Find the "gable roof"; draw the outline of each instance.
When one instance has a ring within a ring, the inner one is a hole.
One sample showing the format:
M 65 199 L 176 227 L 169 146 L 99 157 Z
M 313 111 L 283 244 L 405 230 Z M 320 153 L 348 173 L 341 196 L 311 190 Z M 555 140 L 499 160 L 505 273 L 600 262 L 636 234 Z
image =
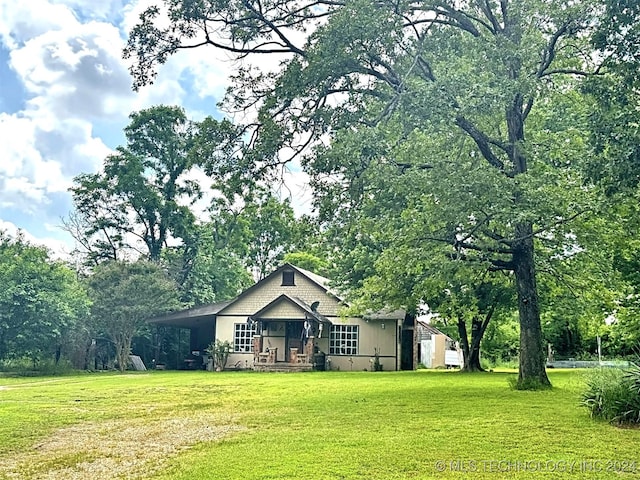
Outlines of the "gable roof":
M 346 302 L 335 292 L 330 289 L 331 281 L 324 277 L 286 262 L 266 277 L 243 291 L 236 297 L 230 300 L 204 305 L 183 310 L 152 318 L 148 320 L 149 323 L 187 328 L 194 327 L 206 320 L 206 317 L 214 317 L 223 312 L 228 307 L 250 294 L 260 286 L 264 282 L 280 274 L 284 270 L 292 270 L 297 272 L 305 277 L 326 293 L 332 296 L 342 303 Z M 272 302 L 259 311 L 262 312 L 268 307 L 283 296 L 303 310 L 312 318 L 324 323 L 331 323 L 327 318 L 314 311 L 310 306 L 298 298 L 285 294 Z
M 263 283 L 280 274 L 285 270 L 293 270 L 301 274 L 319 287 L 326 293 L 334 297 L 339 301 L 344 303 L 343 299 L 330 289 L 331 280 L 301 268 L 289 263 L 284 263 L 274 271 L 245 290 L 232 300 L 217 313 L 222 313 L 229 306 L 254 292 Z
M 305 318 L 310 318 L 322 323 L 332 323 L 328 318 L 315 311 L 312 307 L 302 300 L 300 298 L 286 294 L 281 294 L 281 295 L 262 308 L 258 311 L 254 313 L 251 317 L 258 318 L 275 305 L 283 301 L 286 301 L 293 304 L 302 310 L 305 314 Z
M 418 320 L 417 323 L 423 330 L 425 333 L 437 335 L 443 335 L 447 337 L 447 338 L 451 338 L 450 337 L 435 327 L 421 320 Z

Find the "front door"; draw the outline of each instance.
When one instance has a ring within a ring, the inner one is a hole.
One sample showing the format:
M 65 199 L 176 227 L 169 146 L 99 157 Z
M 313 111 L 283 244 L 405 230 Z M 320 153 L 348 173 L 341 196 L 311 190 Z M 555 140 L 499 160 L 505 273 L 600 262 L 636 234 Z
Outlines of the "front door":
M 301 339 L 303 324 L 302 322 L 287 322 L 286 327 L 286 361 L 291 362 L 292 360 L 290 356 L 291 348 L 297 348 L 299 354 L 304 353 L 302 344 Z

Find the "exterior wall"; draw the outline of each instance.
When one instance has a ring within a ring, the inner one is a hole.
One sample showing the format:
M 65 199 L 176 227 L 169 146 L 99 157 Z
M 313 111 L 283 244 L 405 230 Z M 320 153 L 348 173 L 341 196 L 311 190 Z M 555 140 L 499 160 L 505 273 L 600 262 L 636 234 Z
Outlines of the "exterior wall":
M 323 347 L 328 359 L 327 368 L 333 370 L 352 371 L 372 370 L 375 351 L 379 349 L 379 360 L 382 365 L 383 370 L 397 370 L 399 349 L 397 342 L 396 334 L 398 327 L 398 321 L 394 320 L 376 321 L 367 321 L 357 318 L 350 318 L 343 321 L 339 320 L 333 324 L 359 325 L 358 355 L 342 355 L 329 353 L 329 332 L 325 332 L 327 338 L 320 339 L 325 341 Z
M 236 323 L 246 323 L 246 318 L 221 316 L 217 318 L 216 331 L 216 339 L 222 341 L 229 341 L 233 347 L 234 341 L 234 331 Z M 232 367 L 236 365 L 240 368 L 250 368 L 253 364 L 253 352 L 232 352 L 229 356 L 227 364 L 227 367 Z
M 328 294 L 319 286 L 296 271 L 293 286 L 282 286 L 282 275 L 278 274 L 264 280 L 258 285 L 221 312 L 217 319 L 216 332 L 216 338 L 223 341 L 227 340 L 233 344 L 234 340 L 234 324 L 239 323 L 245 323 L 248 317 L 261 309 L 283 294 L 287 294 L 299 298 L 310 305 L 315 301 L 319 301 L 318 312 L 324 316 L 337 317 L 340 306 L 338 300 Z M 285 343 L 285 322 L 269 322 L 267 331 L 258 332 L 265 336 L 263 340 L 263 352 L 268 348 L 278 348 L 277 360 L 282 362 L 286 360 Z M 260 316 L 264 318 L 299 320 L 304 320 L 304 315 L 297 306 L 283 300 L 274 305 Z M 237 365 L 242 368 L 247 364 L 249 369 L 253 364 L 253 352 L 233 352 L 229 357 L 228 366 Z M 329 332 L 325 330 L 322 338 L 318 340 L 321 351 L 328 352 L 328 338 Z
M 221 311 L 217 318 L 216 338 L 223 341 L 234 342 L 234 325 L 239 323 L 244 324 L 249 316 L 260 310 L 284 293 L 298 298 L 309 304 L 319 301 L 318 312 L 327 317 L 336 325 L 358 325 L 358 355 L 346 355 L 330 354 L 330 328 L 326 324 L 319 339 L 319 332 L 315 332 L 317 349 L 326 355 L 328 369 L 347 371 L 352 370 L 372 370 L 375 353 L 378 349 L 380 362 L 384 370 L 399 370 L 400 337 L 398 333 L 401 320 L 376 320 L 366 321 L 360 318 L 339 318 L 339 311 L 341 306 L 338 300 L 325 292 L 323 288 L 314 283 L 298 272 L 295 272 L 295 286 L 282 286 L 282 275 L 278 274 L 266 279 Z M 304 314 L 299 307 L 284 299 L 260 314 L 261 318 L 279 320 L 283 321 L 269 321 L 265 330 L 257 333 L 263 335 L 262 351 L 268 348 L 278 348 L 277 361 L 286 361 L 286 320 L 304 320 Z M 229 355 L 228 367 L 249 368 L 253 367 L 253 352 L 234 352 Z
M 445 367 L 445 356 L 447 336 L 443 335 L 432 335 L 432 350 L 433 354 L 432 361 L 432 368 Z
M 264 280 L 251 291 L 237 300 L 232 304 L 221 312 L 224 315 L 242 315 L 249 316 L 263 308 L 282 294 L 286 294 L 297 297 L 310 305 L 315 301 L 319 301 L 318 312 L 323 315 L 331 317 L 337 316 L 340 306 L 338 300 L 326 293 L 322 288 L 299 273 L 295 272 L 295 286 L 282 286 L 282 275 L 278 274 Z
M 300 307 L 294 305 L 289 301 L 284 299 L 279 302 L 260 315 L 261 318 L 282 319 L 304 319 L 304 314 L 300 311 Z
M 424 352 L 424 343 L 428 341 L 429 347 L 430 357 L 427 362 L 422 361 L 422 358 L 418 359 L 418 360 L 423 362 L 427 368 L 442 368 L 447 366 L 446 357 L 447 347 L 451 348 L 449 342 L 453 342 L 453 340 L 445 335 L 432 333 L 419 324 L 418 324 L 416 332 L 417 331 L 415 349 L 417 355 L 418 345 L 422 343 L 420 347 L 422 357 L 428 352 Z M 459 362 L 462 363 L 462 353 L 460 349 L 456 347 L 456 351 L 459 358 Z

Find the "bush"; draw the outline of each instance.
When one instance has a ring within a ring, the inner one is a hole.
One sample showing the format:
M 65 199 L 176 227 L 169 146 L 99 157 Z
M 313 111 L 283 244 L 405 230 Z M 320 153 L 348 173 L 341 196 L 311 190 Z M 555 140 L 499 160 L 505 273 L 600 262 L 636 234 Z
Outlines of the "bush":
M 592 417 L 606 420 L 610 422 L 619 424 L 640 423 L 640 368 L 635 366 L 625 371 L 613 368 L 604 368 L 595 370 L 589 373 L 586 383 L 587 387 L 582 396 L 581 405 L 587 408 Z
M 51 359 L 46 359 L 38 362 L 36 368 L 34 368 L 32 359 L 25 357 L 0 361 L 0 372 L 13 376 L 24 376 L 29 377 L 33 376 L 64 375 L 78 374 L 69 361 L 62 359 L 57 364 Z
M 213 366 L 216 371 L 221 371 L 225 368 L 230 353 L 231 353 L 233 346 L 229 341 L 222 341 L 218 339 L 214 342 L 210 344 L 208 348 L 204 350 L 213 358 Z

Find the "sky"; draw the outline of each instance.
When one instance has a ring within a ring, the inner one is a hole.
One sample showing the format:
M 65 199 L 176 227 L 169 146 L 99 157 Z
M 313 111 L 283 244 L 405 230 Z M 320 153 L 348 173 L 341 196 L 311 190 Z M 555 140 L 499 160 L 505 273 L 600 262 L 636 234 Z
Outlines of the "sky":
M 97 172 L 106 156 L 125 141 L 122 131 L 129 122 L 129 113 L 158 104 L 179 105 L 185 109 L 189 118 L 197 120 L 209 115 L 222 119 L 225 114 L 216 108 L 228 84 L 227 78 L 233 66 L 225 54 L 206 47 L 180 52 L 161 67 L 153 85 L 133 93 L 127 64 L 122 55 L 128 32 L 136 23 L 140 14 L 153 0 L 0 0 L 0 229 L 13 235 L 19 230 L 32 242 L 48 246 L 58 257 L 71 252 L 74 246 L 72 238 L 61 228 L 62 218 L 68 216 L 73 207 L 69 189 L 75 175 Z M 298 213 L 309 210 L 310 200 L 303 173 L 294 166 L 287 182 L 294 207 Z

